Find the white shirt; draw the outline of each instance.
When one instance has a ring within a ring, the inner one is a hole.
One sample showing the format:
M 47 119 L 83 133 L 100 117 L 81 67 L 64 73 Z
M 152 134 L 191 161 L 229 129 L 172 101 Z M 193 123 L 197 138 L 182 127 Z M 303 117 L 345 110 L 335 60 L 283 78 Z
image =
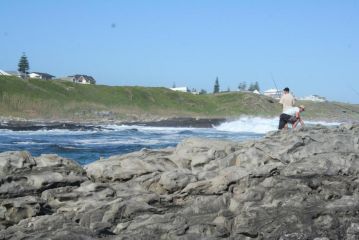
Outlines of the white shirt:
M 289 108 L 293 107 L 293 106 L 295 103 L 294 97 L 289 93 L 285 94 L 283 94 L 279 102 L 279 103 L 283 105 L 283 112 L 287 110 Z
M 283 112 L 283 113 L 293 116 L 295 116 L 297 112 L 301 112 L 300 111 L 299 107 L 292 107 L 287 109 Z

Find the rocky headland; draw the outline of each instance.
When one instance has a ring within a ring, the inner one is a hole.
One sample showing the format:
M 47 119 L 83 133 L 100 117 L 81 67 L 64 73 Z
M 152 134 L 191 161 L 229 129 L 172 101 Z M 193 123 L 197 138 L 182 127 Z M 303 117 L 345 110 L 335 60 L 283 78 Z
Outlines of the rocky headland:
M 82 167 L 71 160 L 54 155 L 42 155 L 34 158 L 27 152 L 0 152 L 0 239 L 171 239 L 279 239 L 283 240 L 306 239 L 324 240 L 329 239 L 359 239 L 359 125 L 342 125 L 331 128 L 316 126 L 295 131 L 278 131 L 267 134 L 264 138 L 240 143 L 235 142 L 193 138 L 181 142 L 177 147 L 158 150 L 145 149 L 134 153 L 102 159 Z

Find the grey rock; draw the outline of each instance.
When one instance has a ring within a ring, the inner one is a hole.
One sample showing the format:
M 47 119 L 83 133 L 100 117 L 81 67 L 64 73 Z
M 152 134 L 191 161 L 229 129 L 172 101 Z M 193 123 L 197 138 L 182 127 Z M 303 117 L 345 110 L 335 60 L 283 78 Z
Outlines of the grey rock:
M 359 125 L 346 125 L 336 127 L 316 126 L 295 131 L 283 131 L 271 132 L 261 139 L 238 143 L 234 142 L 194 138 L 185 140 L 175 148 L 156 150 L 144 150 L 129 154 L 102 159 L 83 167 L 70 160 L 54 155 L 43 155 L 34 159 L 28 152 L 0 152 L 0 239 L 258 239 L 314 239 L 318 240 L 333 239 L 359 239 Z
M 168 150 L 157 150 L 151 151 L 144 149 L 142 151 L 125 155 L 119 156 L 113 156 L 108 159 L 102 159 L 85 166 L 88 176 L 97 181 L 125 181 L 135 177 L 143 175 L 154 172 L 161 172 L 171 170 L 177 166 L 168 158 L 172 151 Z
M 30 155 L 29 153 L 25 151 L 20 151 L 22 152 L 6 152 L 0 153 L 0 177 L 4 177 L 13 173 L 15 173 L 19 171 L 30 170 L 36 164 L 34 160 Z

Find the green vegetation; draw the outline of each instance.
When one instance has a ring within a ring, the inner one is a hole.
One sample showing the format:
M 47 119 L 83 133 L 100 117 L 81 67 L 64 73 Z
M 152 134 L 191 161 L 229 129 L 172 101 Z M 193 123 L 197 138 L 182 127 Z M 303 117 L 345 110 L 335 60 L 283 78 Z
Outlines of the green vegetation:
M 188 93 L 177 92 L 164 88 L 155 88 L 119 86 L 88 85 L 76 84 L 69 82 L 56 80 L 46 81 L 48 80 L 31 79 L 23 80 L 16 77 L 0 76 L 0 117 L 18 117 L 32 119 L 85 120 L 83 121 L 98 120 L 135 120 L 158 119 L 162 117 L 218 117 L 235 118 L 242 115 L 265 116 L 278 116 L 281 110 L 281 105 L 271 98 L 250 93 L 239 92 L 195 95 Z M 301 102 L 306 105 L 305 118 L 334 119 L 359 119 L 359 105 L 353 105 L 338 103 L 325 103 Z
M 248 91 L 252 91 L 252 92 L 256 90 L 259 91 L 260 91 L 259 84 L 257 81 L 255 83 L 251 83 L 249 87 L 248 86 Z

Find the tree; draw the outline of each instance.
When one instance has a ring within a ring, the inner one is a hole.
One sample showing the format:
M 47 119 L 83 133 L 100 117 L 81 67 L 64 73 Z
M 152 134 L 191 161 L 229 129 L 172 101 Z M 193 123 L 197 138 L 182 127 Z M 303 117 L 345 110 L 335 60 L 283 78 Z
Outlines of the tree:
M 30 70 L 29 63 L 25 54 L 24 52 L 20 59 L 18 65 L 18 70 L 25 79 L 26 77 L 26 76 L 28 73 L 29 68 Z
M 242 91 L 246 91 L 247 86 L 246 82 L 241 82 L 238 87 L 239 90 Z
M 248 91 L 254 91 L 255 90 L 260 91 L 259 84 L 257 81 L 255 83 L 251 83 L 248 89 Z
M 201 89 L 199 93 L 200 94 L 207 94 L 206 90 L 202 89 Z
M 248 91 L 254 91 L 255 89 L 255 85 L 252 83 L 251 83 L 248 88 Z
M 257 81 L 254 83 L 254 90 L 260 91 L 259 84 Z
M 213 94 L 214 93 L 219 93 L 220 89 L 218 77 L 216 77 L 214 88 Z

